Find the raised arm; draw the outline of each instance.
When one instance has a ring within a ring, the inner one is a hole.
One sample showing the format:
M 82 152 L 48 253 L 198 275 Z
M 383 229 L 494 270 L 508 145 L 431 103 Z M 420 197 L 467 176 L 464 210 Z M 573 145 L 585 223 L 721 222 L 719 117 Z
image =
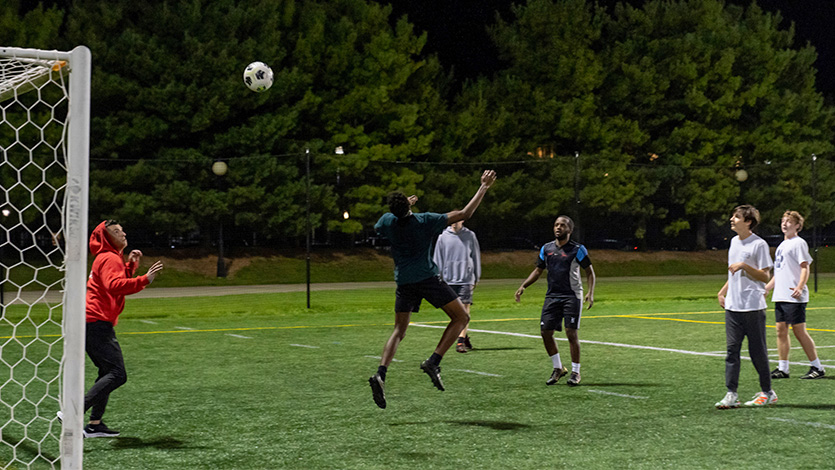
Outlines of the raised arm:
M 481 177 L 481 185 L 475 194 L 466 206 L 461 210 L 452 211 L 446 214 L 448 219 L 447 222 L 449 225 L 462 220 L 468 220 L 473 214 L 481 202 L 488 189 L 492 186 L 496 179 L 496 173 L 492 170 L 486 170 Z

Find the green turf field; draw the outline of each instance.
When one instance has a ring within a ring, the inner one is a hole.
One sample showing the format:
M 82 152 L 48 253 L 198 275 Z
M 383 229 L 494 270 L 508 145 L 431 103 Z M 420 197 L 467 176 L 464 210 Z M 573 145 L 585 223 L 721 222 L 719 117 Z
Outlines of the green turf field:
M 390 367 L 386 387 L 388 408 L 382 411 L 373 404 L 367 379 L 375 370 L 393 320 L 393 293 L 390 288 L 313 292 L 313 309 L 305 309 L 305 293 L 159 299 L 130 299 L 117 329 L 128 369 L 128 383 L 112 395 L 105 421 L 123 433 L 119 438 L 85 440 L 85 469 L 222 469 L 565 468 L 817 468 L 829 466 L 826 452 L 835 437 L 835 277 L 825 277 L 809 305 L 808 326 L 831 376 L 810 382 L 796 379 L 808 370 L 802 350 L 792 349 L 792 379 L 774 381 L 779 403 L 766 409 L 716 410 L 712 405 L 724 396 L 724 316 L 714 297 L 724 281 L 721 276 L 695 276 L 669 279 L 600 278 L 594 307 L 584 313 L 580 334 L 583 341 L 581 387 L 544 386 L 552 368 L 538 335 L 538 318 L 545 286 L 544 279 L 527 290 L 521 304 L 513 303 L 513 294 L 520 281 L 495 282 L 476 289 L 471 338 L 476 349 L 468 354 L 448 353 L 442 364 L 446 392 L 437 391 L 417 366 L 433 351 L 445 322 L 444 314 L 424 303 Z M 740 379 L 740 399 L 748 400 L 758 389 L 754 367 L 745 360 Z M 10 326 L 0 328 L 4 362 L 14 362 Z M 5 425 L 4 442 L 23 442 L 18 427 Z M 57 404 L 43 403 L 39 413 L 51 420 Z M 27 322 L 17 327 L 18 342 L 34 328 Z M 9 462 L 10 449 L 0 446 L 0 463 Z M 564 362 L 569 362 L 567 342 L 559 342 Z M 18 455 L 28 455 L 33 445 L 20 445 Z M 0 421 L 8 423 L 9 411 L 1 408 Z M 769 347 L 775 348 L 774 329 L 769 329 Z M 88 360 L 88 385 L 95 377 Z

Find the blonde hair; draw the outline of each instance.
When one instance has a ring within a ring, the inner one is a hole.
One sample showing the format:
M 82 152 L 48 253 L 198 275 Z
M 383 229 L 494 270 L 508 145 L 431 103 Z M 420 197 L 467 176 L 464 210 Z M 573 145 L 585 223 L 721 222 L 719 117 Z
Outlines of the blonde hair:
M 799 212 L 796 211 L 786 210 L 781 218 L 789 218 L 793 222 L 799 225 L 798 232 L 803 228 L 804 223 L 805 219 Z

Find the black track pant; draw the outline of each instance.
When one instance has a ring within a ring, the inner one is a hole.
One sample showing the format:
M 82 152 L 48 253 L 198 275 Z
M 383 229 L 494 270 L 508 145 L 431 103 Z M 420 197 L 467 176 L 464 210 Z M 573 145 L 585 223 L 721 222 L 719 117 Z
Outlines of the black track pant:
M 726 311 L 726 331 L 727 349 L 725 375 L 727 390 L 737 392 L 740 369 L 740 355 L 743 339 L 747 337 L 750 358 L 759 376 L 761 391 L 768 393 L 771 389 L 771 381 L 766 340 L 766 315 L 764 310 L 745 312 Z
M 86 352 L 98 370 L 98 376 L 94 384 L 85 395 L 85 412 L 92 407 L 90 420 L 100 420 L 104 414 L 110 393 L 126 382 L 127 376 L 122 351 L 116 337 L 113 325 L 103 320 L 86 324 Z

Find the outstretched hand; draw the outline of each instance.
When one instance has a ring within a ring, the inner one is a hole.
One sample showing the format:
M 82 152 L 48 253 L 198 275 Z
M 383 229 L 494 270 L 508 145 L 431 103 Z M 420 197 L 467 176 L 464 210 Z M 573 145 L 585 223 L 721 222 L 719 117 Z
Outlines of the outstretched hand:
M 482 185 L 484 185 L 489 188 L 495 181 L 497 177 L 495 170 L 485 170 L 481 177 L 481 181 Z
M 163 265 L 162 261 L 156 261 L 148 270 L 146 274 L 149 281 L 149 284 L 153 282 L 157 274 L 163 269 Z
M 407 198 L 408 202 L 409 200 L 410 206 L 414 206 L 418 200 L 418 198 L 416 195 L 412 195 Z

